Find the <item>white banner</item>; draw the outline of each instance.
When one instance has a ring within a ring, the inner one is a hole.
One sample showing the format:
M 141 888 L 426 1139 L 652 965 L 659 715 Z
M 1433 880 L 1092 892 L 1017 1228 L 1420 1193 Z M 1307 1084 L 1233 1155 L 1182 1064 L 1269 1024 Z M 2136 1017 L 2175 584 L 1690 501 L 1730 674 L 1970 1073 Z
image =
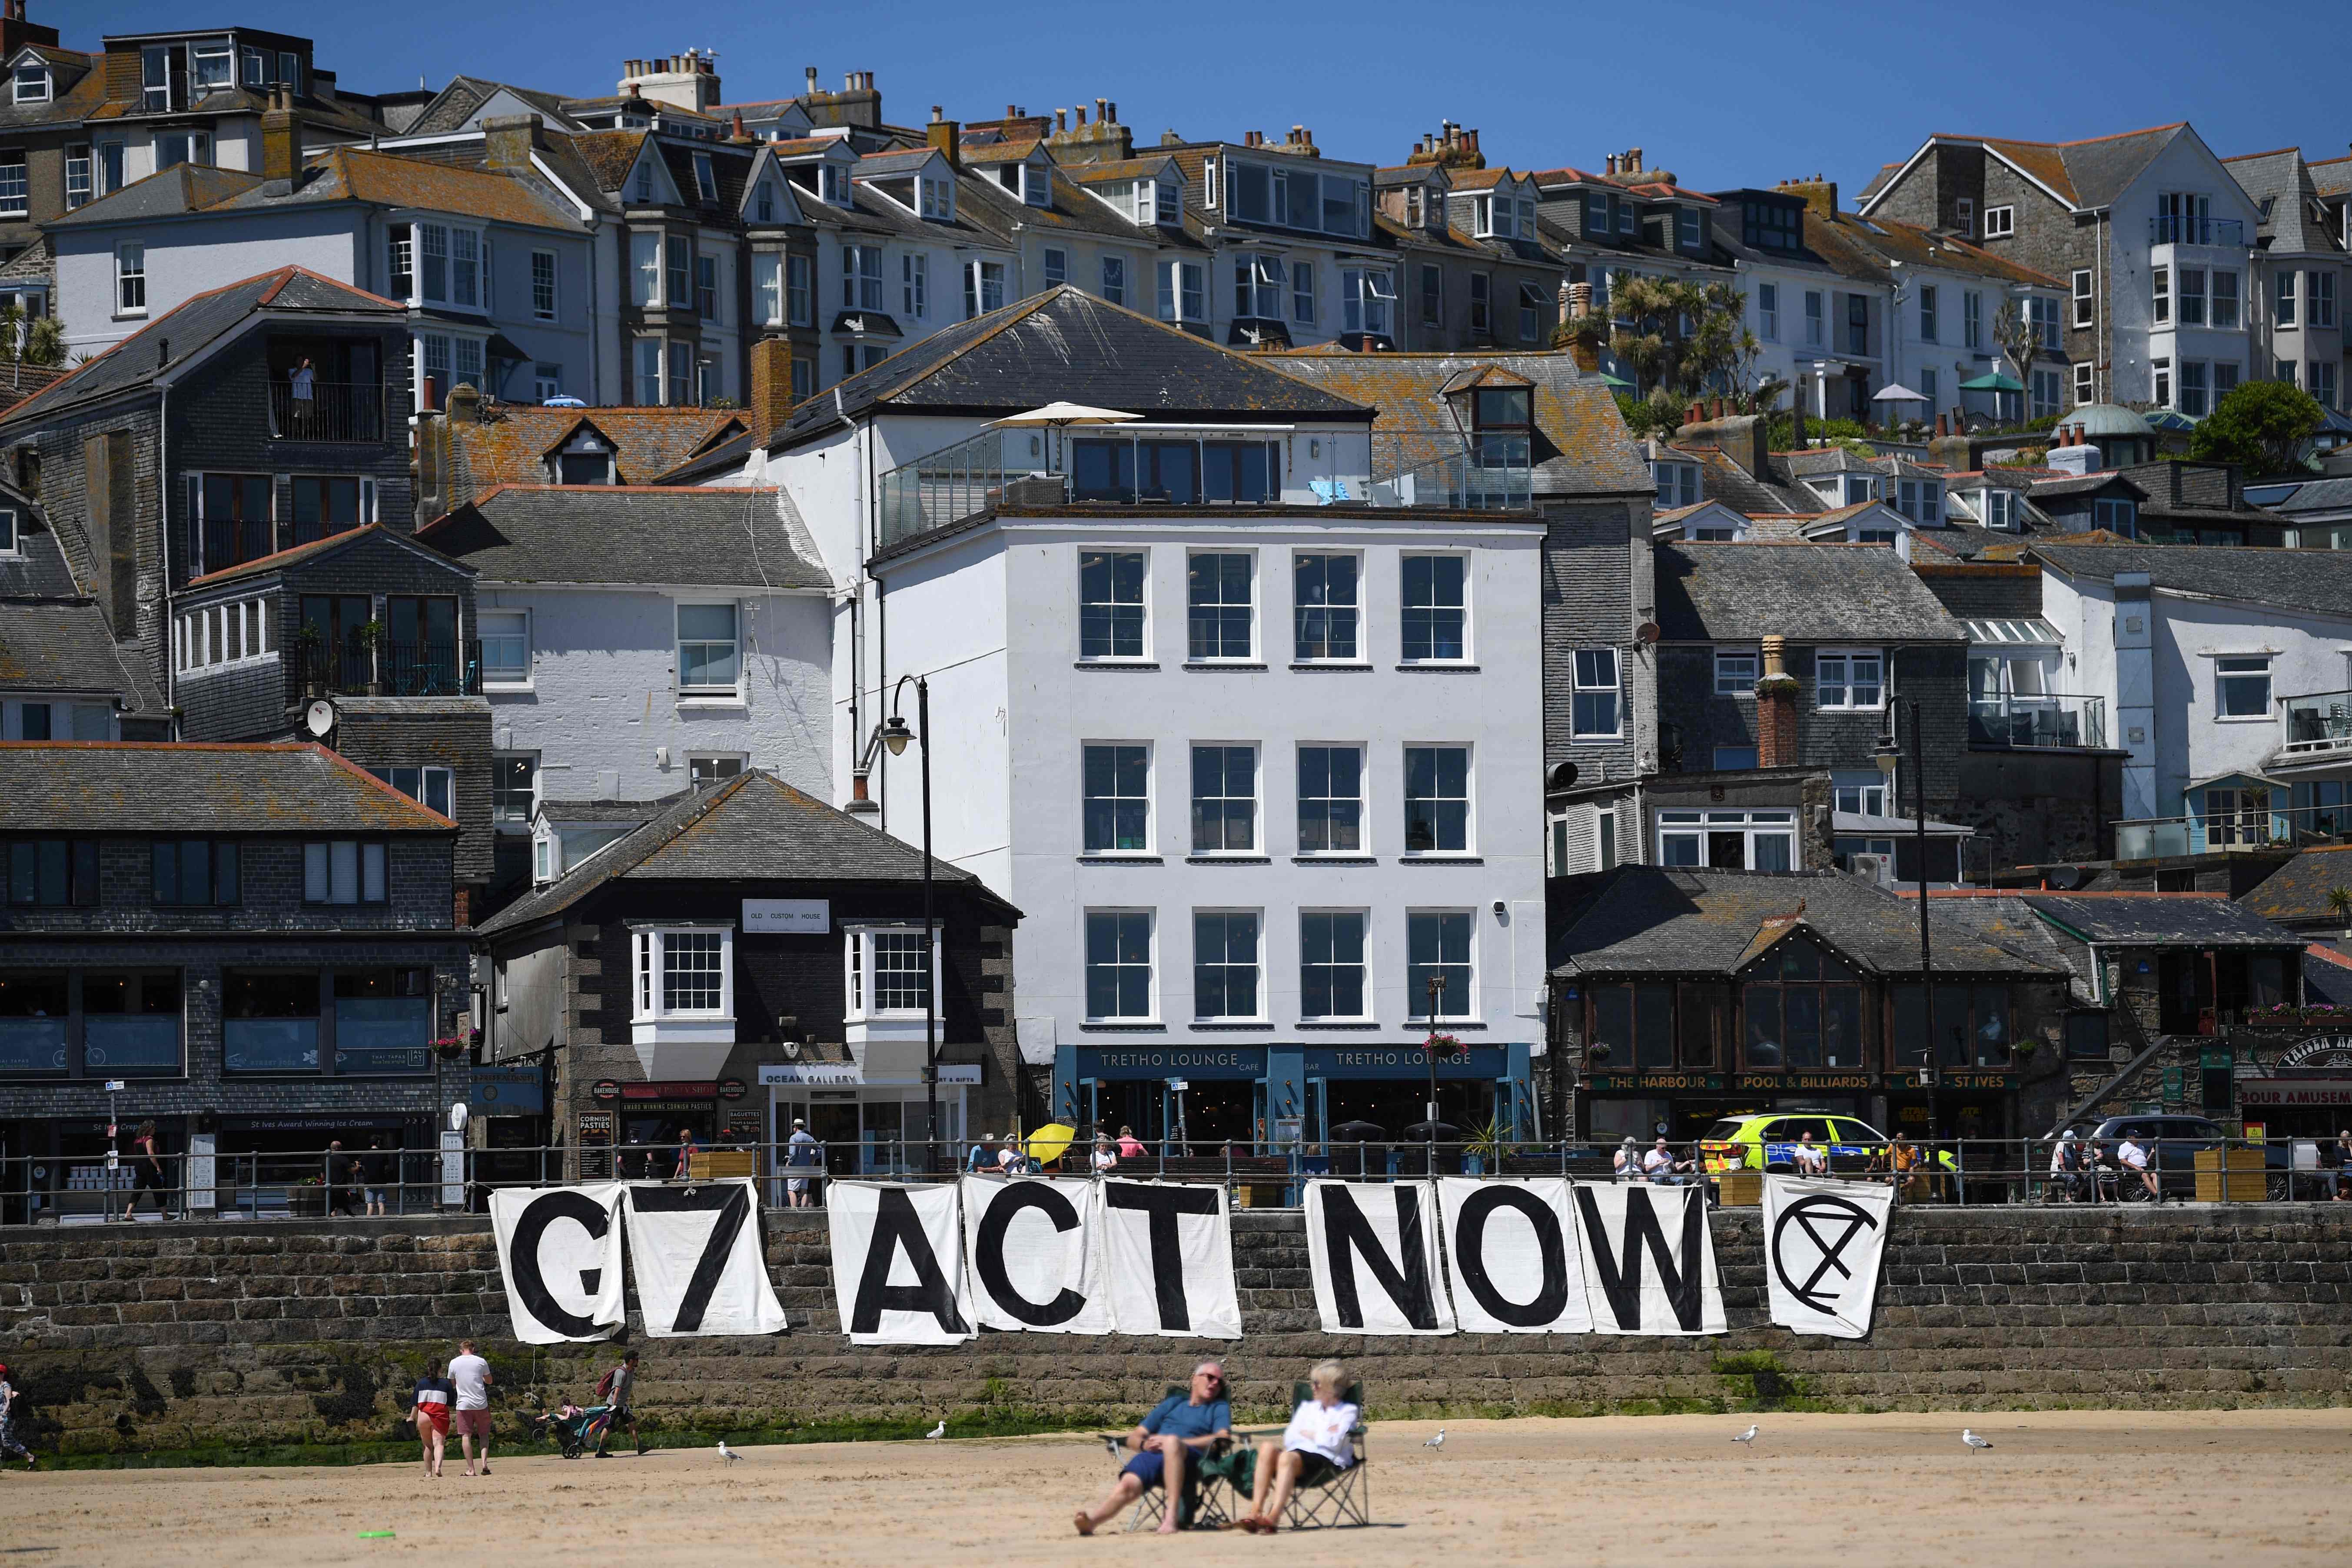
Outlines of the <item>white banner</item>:
M 1578 1182 L 1571 1184 L 1593 1331 L 1611 1334 L 1690 1335 L 1727 1332 L 1727 1326 L 1701 1187 Z
M 1448 1334 L 1455 1331 L 1454 1311 L 1446 1295 L 1440 1259 L 1435 1186 L 1428 1182 L 1354 1184 L 1337 1180 L 1317 1180 L 1307 1184 L 1305 1215 L 1314 1292 L 1324 1331 L 1396 1335 Z
M 625 1322 L 619 1183 L 566 1187 L 493 1190 L 488 1200 L 514 1335 L 526 1343 L 545 1344 L 606 1339 Z
M 1857 1339 L 1869 1333 L 1892 1207 L 1892 1187 L 1867 1184 L 1766 1174 L 1763 1206 L 1767 1279 L 1771 1321 L 1799 1333 Z
M 837 1308 L 844 1331 L 853 1343 L 954 1343 L 974 1337 L 961 1245 L 957 1187 L 953 1184 L 911 1185 L 841 1180 L 827 1183 L 825 1192 Z
M 1102 1335 L 1113 1330 L 1102 1236 L 1100 1184 L 1089 1179 L 1007 1178 L 969 1174 L 961 1181 L 969 1289 L 978 1326 L 1000 1330 Z
M 772 1334 L 783 1331 L 785 1317 L 767 1273 L 753 1182 L 743 1177 L 679 1186 L 656 1183 L 630 1184 L 625 1190 L 629 1258 L 646 1331 L 652 1337 Z
M 1446 1177 L 1439 1181 L 1452 1296 L 1461 1329 L 1467 1332 L 1583 1333 L 1594 1329 L 1583 1268 L 1583 1253 L 1566 1178 L 1486 1179 Z
M 1227 1194 L 1221 1185 L 1107 1180 L 1102 1183 L 1102 1226 L 1114 1324 L 1118 1332 L 1168 1337 L 1239 1339 L 1242 1330 L 1232 1258 Z

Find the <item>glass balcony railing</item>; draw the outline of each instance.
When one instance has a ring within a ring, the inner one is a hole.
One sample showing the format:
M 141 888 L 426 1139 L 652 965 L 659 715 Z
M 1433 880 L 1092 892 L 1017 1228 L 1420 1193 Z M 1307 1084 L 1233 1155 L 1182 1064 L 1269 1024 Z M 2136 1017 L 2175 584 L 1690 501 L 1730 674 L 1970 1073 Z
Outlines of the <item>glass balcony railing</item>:
M 2315 760 L 2335 754 L 2352 756 L 2352 689 L 2280 698 L 2284 732 L 2281 750 L 2284 758 L 2299 761 Z
M 2244 226 L 2240 219 L 2221 219 L 2191 215 L 2158 215 L 2148 218 L 2150 244 L 2176 243 L 2224 247 L 2243 247 Z
M 1969 721 L 1970 743 L 1979 746 L 2062 749 L 2102 749 L 2107 744 L 2104 698 L 2062 694 L 2022 696 L 2005 694 L 1971 699 Z
M 1373 506 L 1460 510 L 1526 510 L 1533 506 L 1530 442 L 1527 437 L 1485 436 L 1469 448 L 1444 454 L 1372 480 L 1368 499 Z
M 2124 820 L 2116 823 L 2116 859 L 2131 860 L 2258 848 L 2278 848 L 2340 842 L 2352 837 L 2352 806 L 2340 803 L 2296 804 L 2309 798 L 2302 785 L 2291 793 L 2263 794 L 2257 792 L 2229 808 L 2158 818 Z

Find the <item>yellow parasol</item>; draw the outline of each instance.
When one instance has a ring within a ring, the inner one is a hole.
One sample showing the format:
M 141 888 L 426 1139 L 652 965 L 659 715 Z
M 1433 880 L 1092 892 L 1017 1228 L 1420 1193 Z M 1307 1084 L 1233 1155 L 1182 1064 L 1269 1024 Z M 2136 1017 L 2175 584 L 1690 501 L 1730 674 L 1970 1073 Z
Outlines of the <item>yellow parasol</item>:
M 1029 1133 L 1024 1142 L 1024 1152 L 1030 1160 L 1042 1166 L 1060 1158 L 1076 1138 L 1076 1128 L 1059 1123 L 1048 1123 Z

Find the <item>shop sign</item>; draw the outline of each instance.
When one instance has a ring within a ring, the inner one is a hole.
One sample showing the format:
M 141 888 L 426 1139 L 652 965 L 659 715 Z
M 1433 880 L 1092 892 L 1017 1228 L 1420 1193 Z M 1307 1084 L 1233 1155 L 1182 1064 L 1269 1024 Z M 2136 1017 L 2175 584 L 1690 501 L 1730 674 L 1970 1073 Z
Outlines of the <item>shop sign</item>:
M 740 1100 L 748 1090 L 744 1081 L 739 1078 L 730 1078 L 718 1081 L 717 1089 L 719 1098 L 731 1101 Z
M 799 934 L 825 935 L 830 931 L 828 900 L 742 900 L 742 929 L 746 934 Z
M 607 1079 L 596 1081 L 591 1089 L 592 1097 L 598 1102 L 610 1102 L 618 1099 L 620 1095 L 620 1084 L 615 1080 Z
M 471 1069 L 468 1100 L 475 1112 L 487 1115 L 538 1115 L 546 1112 L 544 1072 L 539 1068 L 478 1066 Z
M 2277 1058 L 2273 1067 L 2279 1069 L 2321 1068 L 2352 1067 L 2352 1035 L 2314 1036 L 2288 1048 Z
M 1588 1090 L 1598 1093 L 1723 1092 L 1726 1082 L 1724 1075 L 1712 1073 L 1660 1071 L 1656 1072 L 1595 1075 L 1586 1080 Z
M 1794 1072 L 1743 1073 L 1733 1075 L 1732 1089 L 1743 1092 L 1853 1092 L 1872 1090 L 1878 1084 L 1875 1076 L 1865 1071 L 1847 1072 Z
M 647 1080 L 619 1084 L 619 1097 L 625 1101 L 657 1100 L 711 1100 L 717 1097 L 718 1084 L 710 1081 L 679 1080 Z
M 1939 1073 L 1938 1082 L 1947 1090 L 2004 1092 L 2016 1086 L 2016 1074 L 2000 1070 L 1951 1070 Z
M 1140 1046 L 1129 1047 L 1106 1047 L 1078 1050 L 1076 1075 L 1080 1079 L 1150 1079 L 1176 1077 L 1234 1079 L 1263 1077 L 1265 1068 L 1265 1050 L 1262 1047 L 1174 1047 Z
M 958 1085 L 977 1086 L 982 1081 L 982 1065 L 978 1063 L 941 1065 L 937 1068 L 937 1082 L 941 1085 Z
M 2352 1079 L 2240 1079 L 2237 1084 L 2241 1106 L 2284 1109 L 2352 1107 Z
M 863 1068 L 856 1063 L 761 1064 L 757 1070 L 758 1082 L 764 1087 L 798 1085 L 854 1086 L 863 1082 Z
M 1308 1047 L 1303 1052 L 1305 1071 L 1308 1077 L 1348 1079 L 1384 1079 L 1427 1078 L 1430 1058 L 1422 1047 Z M 1439 1078 L 1500 1079 L 1507 1074 L 1507 1052 L 1501 1046 L 1477 1046 L 1436 1058 Z

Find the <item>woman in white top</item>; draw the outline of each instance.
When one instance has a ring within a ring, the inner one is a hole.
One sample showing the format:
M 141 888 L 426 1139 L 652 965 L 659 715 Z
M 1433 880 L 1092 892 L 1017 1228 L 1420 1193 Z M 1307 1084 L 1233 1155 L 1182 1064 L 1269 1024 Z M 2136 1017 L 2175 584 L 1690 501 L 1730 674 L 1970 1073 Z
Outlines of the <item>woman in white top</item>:
M 1281 1440 L 1265 1439 L 1259 1446 L 1252 1496 L 1258 1505 L 1256 1513 L 1244 1515 L 1236 1522 L 1250 1533 L 1275 1532 L 1294 1491 L 1300 1486 L 1317 1486 L 1354 1462 L 1350 1436 L 1360 1418 L 1359 1407 L 1340 1397 L 1348 1386 L 1347 1373 L 1339 1363 L 1327 1360 L 1314 1366 L 1308 1377 L 1315 1398 L 1297 1406 Z
M 1098 1173 L 1107 1173 L 1115 1169 L 1118 1163 L 1118 1156 L 1107 1133 L 1097 1132 L 1095 1136 L 1091 1158 L 1092 1169 Z

